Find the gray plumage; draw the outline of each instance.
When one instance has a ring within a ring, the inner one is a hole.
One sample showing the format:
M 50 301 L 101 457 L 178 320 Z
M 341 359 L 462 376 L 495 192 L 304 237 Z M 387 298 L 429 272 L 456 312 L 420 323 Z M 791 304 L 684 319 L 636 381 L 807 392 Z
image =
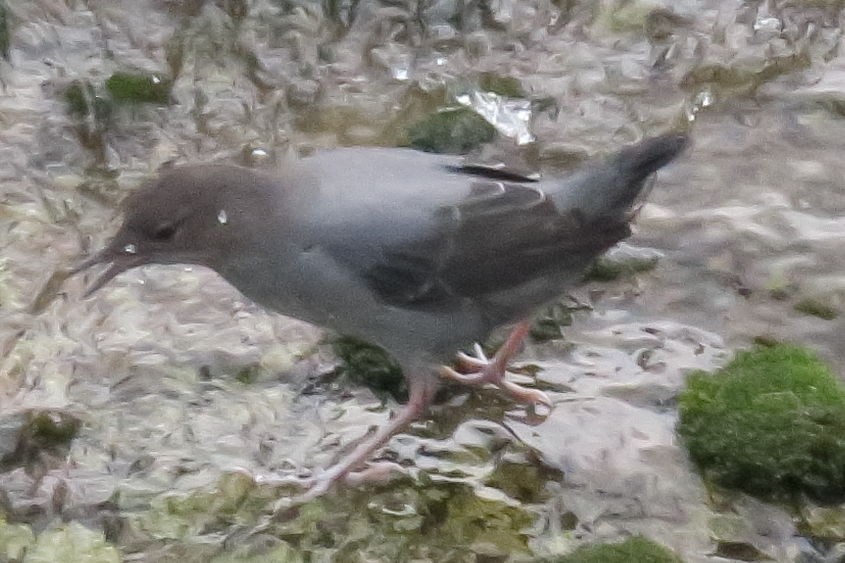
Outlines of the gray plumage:
M 79 268 L 110 261 L 111 266 L 90 290 L 94 291 L 123 270 L 147 263 L 192 263 L 211 267 L 248 297 L 269 309 L 375 343 L 390 351 L 409 373 L 427 364 L 447 362 L 456 349 L 483 338 L 496 326 L 524 318 L 572 286 L 595 257 L 628 235 L 631 210 L 651 174 L 674 158 L 687 144 L 685 135 L 664 135 L 628 147 L 608 159 L 591 163 L 567 177 L 534 180 L 499 171 L 462 167 L 457 157 L 427 154 L 405 149 L 349 148 L 321 152 L 272 174 L 226 165 L 187 166 L 170 169 L 126 200 L 124 224 L 107 248 Z

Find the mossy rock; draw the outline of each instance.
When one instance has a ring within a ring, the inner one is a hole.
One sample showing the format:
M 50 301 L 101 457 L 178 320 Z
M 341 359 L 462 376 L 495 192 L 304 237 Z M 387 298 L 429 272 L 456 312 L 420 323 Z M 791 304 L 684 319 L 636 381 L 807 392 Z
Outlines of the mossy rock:
M 478 114 L 467 108 L 454 108 L 440 111 L 423 118 L 409 127 L 408 132 L 408 138 L 411 146 L 422 151 L 446 154 L 462 154 L 485 143 L 492 141 L 496 134 L 495 128 Z
M 678 430 L 693 460 L 706 478 L 720 485 L 741 490 L 760 497 L 789 500 L 805 494 L 822 502 L 834 502 L 845 499 L 845 389 L 830 369 L 811 352 L 796 346 L 777 344 L 739 353 L 729 365 L 715 373 L 695 372 L 689 376 L 687 388 L 680 397 L 680 416 Z
M 671 551 L 664 547 L 643 537 L 636 536 L 619 543 L 614 543 L 584 546 L 567 556 L 557 559 L 546 561 L 557 563 L 682 563 L 681 559 Z

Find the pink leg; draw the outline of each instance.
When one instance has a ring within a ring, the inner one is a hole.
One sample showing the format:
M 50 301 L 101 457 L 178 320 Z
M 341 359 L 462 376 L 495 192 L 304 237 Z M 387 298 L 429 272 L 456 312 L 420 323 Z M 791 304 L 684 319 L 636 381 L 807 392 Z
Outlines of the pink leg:
M 426 373 L 407 378 L 409 389 L 409 400 L 395 416 L 385 425 L 381 427 L 371 439 L 360 444 L 349 454 L 336 464 L 320 473 L 311 483 L 307 491 L 293 502 L 296 504 L 309 501 L 322 495 L 338 482 L 346 482 L 357 484 L 383 472 L 386 466 L 377 464 L 370 470 L 365 470 L 356 473 L 354 470 L 364 465 L 374 452 L 387 443 L 389 439 L 423 414 L 431 402 L 436 391 L 438 380 L 432 374 Z
M 526 388 L 507 380 L 506 375 L 507 367 L 511 359 L 519 350 L 531 327 L 530 321 L 523 321 L 515 326 L 511 333 L 492 359 L 488 359 L 484 354 L 480 346 L 476 344 L 475 357 L 460 352 L 457 357 L 459 364 L 471 371 L 467 373 L 460 373 L 453 369 L 445 366 L 440 368 L 440 374 L 445 377 L 469 385 L 478 385 L 491 384 L 501 389 L 519 402 L 528 403 L 540 403 L 551 407 L 552 403 L 547 394 L 539 390 Z

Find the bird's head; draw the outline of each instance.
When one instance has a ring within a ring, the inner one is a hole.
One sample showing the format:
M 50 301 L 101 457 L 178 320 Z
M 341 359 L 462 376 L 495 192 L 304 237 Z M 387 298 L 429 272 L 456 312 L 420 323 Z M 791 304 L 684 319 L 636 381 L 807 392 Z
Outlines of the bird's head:
M 86 295 L 92 294 L 122 272 L 145 264 L 195 264 L 216 268 L 227 257 L 243 250 L 254 230 L 252 226 L 270 220 L 277 191 L 273 180 L 247 169 L 233 166 L 205 165 L 172 168 L 125 199 L 122 205 L 123 223 L 104 248 L 74 268 L 73 274 L 100 264 L 108 264 L 107 268 L 86 291 Z

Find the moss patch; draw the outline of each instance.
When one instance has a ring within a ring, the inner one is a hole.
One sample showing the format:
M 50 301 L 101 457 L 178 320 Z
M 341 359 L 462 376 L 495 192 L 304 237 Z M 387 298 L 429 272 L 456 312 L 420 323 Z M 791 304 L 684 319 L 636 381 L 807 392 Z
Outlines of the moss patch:
M 655 256 L 639 257 L 641 256 L 610 256 L 606 255 L 598 258 L 588 270 L 585 275 L 586 281 L 592 281 L 607 282 L 616 280 L 624 276 L 631 276 L 635 274 L 652 270 L 657 266 L 659 259 Z
M 18 561 L 22 560 L 24 555 L 32 546 L 35 542 L 35 536 L 29 526 L 22 524 L 10 524 L 0 517 L 0 561 Z
M 526 531 L 534 519 L 529 512 L 501 501 L 481 498 L 469 487 L 455 483 L 421 487 L 396 487 L 391 490 L 362 489 L 344 492 L 317 500 L 302 507 L 288 520 L 283 519 L 268 532 L 292 546 L 308 560 L 317 559 L 339 561 L 390 561 L 413 560 L 448 561 L 502 561 L 509 556 L 529 554 Z
M 97 563 L 118 563 L 122 560 L 117 549 L 107 543 L 104 539 L 102 533 L 95 532 L 75 522 L 71 522 L 57 529 L 43 532 L 37 538 L 34 545 L 26 554 L 25 559 L 26 563 L 51 563 L 59 561 Z
M 633 537 L 621 543 L 605 544 L 581 547 L 570 555 L 554 560 L 557 563 L 682 563 L 681 559 L 668 549 L 643 537 Z
M 538 317 L 534 321 L 532 325 L 530 334 L 533 339 L 540 342 L 563 338 L 562 327 L 569 326 L 573 323 L 573 312 L 584 310 L 590 311 L 591 307 L 572 301 L 571 303 L 565 302 L 558 302 L 548 308 Z
M 739 489 L 758 496 L 791 499 L 803 493 L 826 503 L 845 498 L 845 389 L 826 365 L 807 349 L 788 345 L 775 345 L 739 353 L 729 365 L 714 374 L 697 372 L 690 375 L 687 388 L 680 397 L 680 418 L 678 429 L 694 461 L 708 479 L 721 485 Z
M 357 384 L 364 385 L 378 394 L 388 393 L 398 401 L 407 401 L 407 389 L 401 368 L 386 351 L 381 348 L 352 337 L 343 336 L 337 338 L 333 343 L 334 352 L 342 362 L 343 373 L 352 381 Z
M 151 74 L 120 72 L 116 72 L 109 77 L 105 84 L 106 89 L 115 101 L 119 103 L 147 103 L 159 105 L 167 105 L 170 99 L 171 81 L 156 74 Z
M 482 91 L 491 92 L 505 97 L 518 98 L 525 97 L 525 93 L 521 83 L 517 78 L 509 76 L 504 76 L 491 72 L 484 72 L 479 77 L 479 87 Z
M 9 59 L 10 37 L 10 28 L 8 19 L 8 11 L 5 2 L 0 1 L 0 56 L 6 59 Z
M 494 127 L 475 112 L 466 108 L 458 108 L 440 111 L 430 115 L 411 125 L 408 131 L 408 138 L 411 146 L 422 151 L 453 154 L 462 154 L 482 144 L 492 141 L 496 133 Z
M 818 317 L 825 320 L 834 320 L 838 315 L 838 311 L 830 305 L 820 300 L 811 298 L 805 298 L 796 303 L 794 307 L 796 311 L 809 315 Z
M 57 410 L 44 410 L 27 412 L 20 422 L 14 451 L 0 458 L 0 468 L 18 467 L 19 466 L 28 467 L 36 463 L 43 462 L 53 457 L 60 458 L 65 455 L 70 444 L 78 433 L 81 426 L 81 421 L 69 413 Z
M 132 530 L 135 549 L 148 550 L 153 546 L 167 545 L 168 560 L 178 560 L 178 554 L 193 560 L 203 559 L 222 563 L 229 561 L 473 561 L 478 560 L 501 561 L 514 554 L 529 556 L 528 537 L 537 515 L 509 502 L 481 497 L 469 485 L 431 482 L 409 486 L 405 479 L 386 486 L 370 486 L 341 490 L 280 513 L 258 534 L 251 533 L 277 499 L 297 493 L 289 488 L 258 484 L 245 475 L 232 474 L 223 477 L 215 488 L 182 495 L 168 495 L 154 498 L 146 512 L 139 515 L 130 514 L 127 528 Z M 220 538 L 233 534 L 239 539 L 221 543 Z
M 82 120 L 92 114 L 96 122 L 104 122 L 108 120 L 111 115 L 113 110 L 111 102 L 105 98 L 97 94 L 94 87 L 89 81 L 77 80 L 73 82 L 64 90 L 63 94 L 69 116 Z

